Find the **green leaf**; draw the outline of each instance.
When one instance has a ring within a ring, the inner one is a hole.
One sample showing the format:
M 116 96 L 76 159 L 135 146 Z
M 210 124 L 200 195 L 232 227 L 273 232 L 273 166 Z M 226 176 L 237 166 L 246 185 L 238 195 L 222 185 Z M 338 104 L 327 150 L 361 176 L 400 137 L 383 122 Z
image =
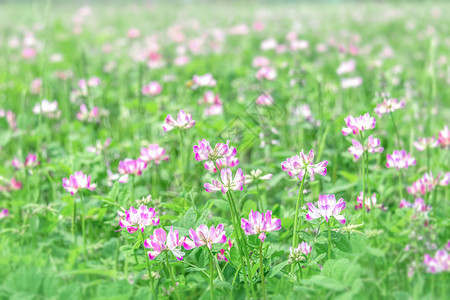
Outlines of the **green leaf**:
M 287 260 L 277 265 L 272 268 L 270 273 L 268 277 L 273 277 L 278 274 L 281 270 L 289 264 L 289 260 Z

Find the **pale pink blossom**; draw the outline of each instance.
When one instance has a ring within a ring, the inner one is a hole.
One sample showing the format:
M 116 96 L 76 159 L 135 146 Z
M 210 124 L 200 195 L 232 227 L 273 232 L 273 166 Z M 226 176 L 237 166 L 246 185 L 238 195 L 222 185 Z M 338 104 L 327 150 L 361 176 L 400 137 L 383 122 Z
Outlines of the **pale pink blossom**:
M 120 217 L 119 224 L 120 228 L 126 228 L 129 233 L 132 234 L 140 229 L 143 234 L 145 228 L 151 226 L 159 226 L 160 220 L 156 215 L 155 211 L 152 207 L 148 208 L 146 205 L 142 205 L 137 209 L 132 206 L 124 212 L 118 210 L 118 216 Z
M 417 142 L 416 140 L 414 143 L 415 148 L 419 151 L 423 151 L 427 149 L 428 148 L 434 148 L 438 146 L 439 144 L 439 142 L 433 137 L 429 137 L 431 138 L 419 138 Z
M 243 174 L 242 169 L 238 169 L 234 178 L 234 180 L 232 176 L 232 170 L 228 168 L 226 169 L 221 169 L 221 182 L 216 180 L 212 180 L 212 184 L 206 183 L 204 185 L 206 192 L 213 192 L 222 191 L 223 194 L 227 193 L 230 190 L 238 190 L 243 191 L 243 186 L 245 182 L 245 178 Z
M 275 79 L 277 76 L 276 70 L 270 67 L 262 67 L 257 71 L 256 76 L 256 78 L 259 80 L 265 79 L 270 81 Z
M 262 171 L 259 169 L 255 169 L 257 170 L 252 170 L 249 175 L 245 175 L 245 180 L 246 184 L 250 183 L 253 181 L 266 180 L 271 180 L 273 175 L 271 174 L 262 175 Z
M 151 144 L 147 147 L 141 148 L 140 153 L 140 159 L 148 163 L 148 162 L 153 161 L 157 165 L 159 165 L 161 161 L 167 161 L 170 157 L 165 153 L 165 149 L 157 144 Z
M 341 63 L 336 71 L 337 74 L 340 75 L 352 72 L 355 70 L 356 64 L 355 60 L 348 60 L 350 61 L 345 61 Z
M 93 107 L 92 110 L 89 111 L 89 110 L 85 104 L 81 104 L 80 106 L 80 110 L 77 114 L 77 119 L 81 121 L 92 122 L 98 122 L 100 121 L 99 116 L 99 108 L 96 106 Z
M 162 88 L 160 84 L 157 82 L 153 81 L 146 85 L 143 86 L 141 91 L 143 95 L 154 96 L 160 94 L 162 90 Z
M 264 67 L 268 67 L 270 64 L 270 60 L 267 58 L 262 56 L 258 56 L 254 58 L 252 62 L 252 66 L 257 68 Z
M 269 106 L 273 105 L 274 101 L 271 95 L 266 93 L 264 93 L 257 97 L 256 102 L 257 105 L 265 106 Z
M 312 247 L 307 243 L 303 241 L 304 242 L 299 243 L 297 247 L 295 248 L 289 247 L 289 259 L 291 263 L 293 262 L 304 261 L 306 260 L 306 256 L 312 251 Z
M 319 195 L 319 199 L 317 203 L 317 207 L 313 204 L 309 202 L 307 203 L 308 207 L 308 212 L 306 215 L 306 219 L 310 221 L 321 217 L 325 218 L 326 222 L 330 222 L 329 221 L 332 215 L 336 220 L 342 224 L 345 224 L 346 220 L 344 216 L 340 214 L 342 210 L 344 210 L 346 206 L 346 202 L 341 197 L 337 202 L 334 195 Z
M 209 229 L 204 223 L 195 230 L 191 228 L 189 231 L 189 235 L 190 239 L 186 238 L 184 245 L 185 249 L 189 250 L 195 247 L 201 247 L 205 245 L 210 249 L 212 249 L 212 244 L 221 244 L 226 243 L 227 239 L 224 229 L 224 224 L 218 224 L 217 227 L 211 226 Z
M 181 251 L 181 246 L 185 243 L 186 237 L 179 238 L 179 234 L 177 230 L 174 230 L 171 225 L 168 235 L 163 228 L 155 229 L 153 235 L 148 236 L 150 237 L 144 241 L 144 247 L 151 250 L 146 253 L 151 261 L 152 260 L 159 256 L 162 252 L 166 251 L 170 251 L 174 255 L 177 260 L 182 261 L 185 253 Z
M 438 138 L 438 142 L 441 148 L 448 148 L 450 145 L 450 132 L 447 126 L 444 126 L 444 129 L 440 131 L 439 132 Z
M 180 110 L 177 116 L 177 120 L 174 119 L 170 114 L 166 116 L 165 122 L 163 126 L 164 131 L 170 131 L 176 128 L 180 129 L 181 130 L 190 128 L 194 126 L 196 122 L 197 121 L 193 120 L 191 114 L 187 114 L 182 110 Z
M 361 77 L 353 77 L 355 78 L 350 78 L 342 79 L 341 82 L 341 86 L 343 89 L 354 88 L 358 87 L 362 84 L 363 80 Z
M 277 231 L 281 229 L 281 219 L 272 218 L 272 211 L 268 211 L 264 214 L 260 213 L 261 212 L 251 210 L 250 214 L 248 219 L 242 218 L 241 221 L 241 227 L 246 235 L 257 235 L 261 242 L 264 242 L 266 237 L 266 232 Z
M 229 140 L 225 143 L 217 143 L 214 148 L 211 147 L 209 141 L 203 139 L 198 141 L 198 145 L 193 145 L 193 152 L 197 161 L 203 161 L 208 160 L 214 162 L 222 158 L 230 157 L 234 157 L 237 153 L 236 148 L 229 145 Z
M 96 189 L 96 184 L 91 184 L 91 176 L 89 175 L 85 175 L 82 171 L 78 171 L 73 174 L 75 175 L 70 175 L 69 179 L 65 178 L 62 179 L 62 184 L 66 191 L 71 193 L 71 195 L 73 195 L 79 191 L 77 190 L 83 189 L 87 189 L 92 191 Z
M 390 99 L 383 99 L 383 102 L 378 104 L 374 110 L 379 116 L 393 112 L 396 110 L 403 108 L 406 102 L 402 101 L 398 102 L 398 100 L 389 98 Z
M 237 166 L 239 163 L 239 159 L 235 157 L 227 157 L 219 159 L 218 159 L 215 164 L 213 161 L 209 161 L 205 162 L 204 167 L 208 170 L 213 172 L 214 173 L 223 168 L 231 168 Z
M 213 78 L 212 74 L 208 73 L 204 75 L 194 75 L 192 81 L 193 83 L 192 88 L 194 89 L 200 87 L 215 87 L 217 83 L 217 81 Z
M 355 118 L 354 117 L 350 115 L 345 118 L 346 126 L 348 127 L 344 127 L 341 132 L 345 136 L 351 133 L 355 135 L 359 133 L 361 131 L 363 131 L 376 128 L 375 127 L 376 121 L 374 117 L 371 117 L 369 113 L 365 114 Z
M 393 154 L 388 154 L 386 158 L 387 162 L 386 163 L 386 167 L 391 168 L 397 168 L 397 170 L 404 169 L 402 168 L 406 169 L 410 166 L 412 166 L 416 164 L 416 159 L 410 156 L 412 155 L 408 153 L 404 150 L 394 150 Z
M 365 206 L 368 212 L 373 206 L 374 208 L 377 202 L 376 195 L 375 193 L 371 196 L 365 195 Z M 354 206 L 356 210 L 364 208 L 363 207 L 363 192 L 360 192 L 356 199 L 358 204 Z
M 118 172 L 122 176 L 118 179 L 120 183 L 124 183 L 128 182 L 129 176 L 129 174 L 139 175 L 138 176 L 142 175 L 142 171 L 146 169 L 147 165 L 147 164 L 144 160 L 140 159 L 133 160 L 133 159 L 126 158 L 125 160 L 119 162 Z
M 303 148 L 299 155 L 292 156 L 291 158 L 287 158 L 285 162 L 281 162 L 282 170 L 288 173 L 291 177 L 297 176 L 301 181 L 307 171 L 312 177 L 315 173 L 324 176 L 328 173 L 326 167 L 329 161 L 323 161 L 317 164 L 313 164 L 314 154 L 313 150 L 311 150 L 307 157 L 304 153 L 303 154 Z

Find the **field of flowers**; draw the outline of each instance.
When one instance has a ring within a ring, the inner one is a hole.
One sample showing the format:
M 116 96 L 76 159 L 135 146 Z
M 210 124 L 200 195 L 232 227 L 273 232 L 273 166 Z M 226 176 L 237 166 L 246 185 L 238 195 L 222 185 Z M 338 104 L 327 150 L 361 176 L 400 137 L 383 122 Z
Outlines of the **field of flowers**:
M 93 2 L 88 5 L 75 2 L 20 1 L 0 3 L 0 299 L 448 299 L 450 256 L 449 211 L 450 89 L 450 4 L 339 4 L 187 2 Z

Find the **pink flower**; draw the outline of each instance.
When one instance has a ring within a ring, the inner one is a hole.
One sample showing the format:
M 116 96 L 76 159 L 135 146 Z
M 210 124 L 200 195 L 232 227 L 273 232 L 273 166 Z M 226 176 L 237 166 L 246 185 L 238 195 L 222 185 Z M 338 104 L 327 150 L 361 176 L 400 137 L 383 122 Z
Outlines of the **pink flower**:
M 152 207 L 148 208 L 146 205 L 142 205 L 137 209 L 132 206 L 124 212 L 118 210 L 118 216 L 120 217 L 119 224 L 120 228 L 126 228 L 129 233 L 131 234 L 135 232 L 140 228 L 143 234 L 145 228 L 149 226 L 155 226 L 159 225 L 160 219 L 156 215 L 155 211 Z
M 267 58 L 262 56 L 258 56 L 253 59 L 252 64 L 253 67 L 268 67 L 270 64 L 270 60 Z
M 196 121 L 191 119 L 192 118 L 191 114 L 187 114 L 182 110 L 180 110 L 177 116 L 177 120 L 174 119 L 170 114 L 166 116 L 165 122 L 163 126 L 164 131 L 170 131 L 174 129 L 175 128 L 183 129 L 187 129 L 192 127 L 195 125 Z
M 293 177 L 298 175 L 299 180 L 302 180 L 306 171 L 312 176 L 317 173 L 320 175 L 324 176 L 328 173 L 326 167 L 329 161 L 323 161 L 319 163 L 314 165 L 312 163 L 315 156 L 312 149 L 307 157 L 304 153 L 302 148 L 300 155 L 296 155 L 286 159 L 287 160 L 281 163 L 282 170 L 286 172 Z
M 239 159 L 235 157 L 225 157 L 227 158 L 222 158 L 217 160 L 216 163 L 209 161 L 205 162 L 204 167 L 208 170 L 213 172 L 214 173 L 223 168 L 230 168 L 238 165 L 239 163 Z
M 184 252 L 181 251 L 181 246 L 185 243 L 186 237 L 179 238 L 179 234 L 177 230 L 174 230 L 172 225 L 167 236 L 165 230 L 161 228 L 154 230 L 154 234 L 149 236 L 149 238 L 144 241 L 144 247 L 152 250 L 147 252 L 150 260 L 155 259 L 161 252 L 166 251 L 170 251 L 179 261 L 183 260 Z
M 203 104 L 201 103 L 208 104 L 220 104 L 222 103 L 219 97 L 219 93 L 215 95 L 213 91 L 207 91 L 203 94 L 203 98 L 199 101 L 199 104 Z
M 346 126 L 348 127 L 344 127 L 341 132 L 345 136 L 351 133 L 355 135 L 359 133 L 361 131 L 363 131 L 376 128 L 375 127 L 376 121 L 374 117 L 370 117 L 370 116 L 369 112 L 365 114 L 360 116 L 356 118 L 350 115 L 345 118 Z
M 404 150 L 399 151 L 395 149 L 392 155 L 388 154 L 386 158 L 387 162 L 385 167 L 392 168 L 394 167 L 398 169 L 396 170 L 404 169 L 402 168 L 407 169 L 408 167 L 416 164 L 416 160 L 410 156 L 412 155 L 408 153 Z
M 99 122 L 99 109 L 97 106 L 93 107 L 91 111 L 90 112 L 85 104 L 81 104 L 80 108 L 80 112 L 77 113 L 77 119 L 81 121 L 94 122 Z
M 450 263 L 450 256 L 444 248 L 443 250 L 439 250 L 436 252 L 434 257 L 432 257 L 428 254 L 424 254 L 424 263 L 426 267 L 428 273 L 434 273 L 432 274 L 439 273 L 449 271 Z
M 148 84 L 149 85 L 144 85 L 142 88 L 142 94 L 145 95 L 154 96 L 160 94 L 162 90 L 162 88 L 160 84 L 157 82 L 153 81 Z
M 216 81 L 210 73 L 208 73 L 204 75 L 194 75 L 192 80 L 193 82 L 192 88 L 195 89 L 199 87 L 212 87 L 216 86 L 217 82 Z
M 22 57 L 25 59 L 31 59 L 35 57 L 37 53 L 37 52 L 34 48 L 28 47 L 24 47 L 22 51 Z
M 445 148 L 450 146 L 450 132 L 447 126 L 446 125 L 442 131 L 439 131 L 438 140 L 438 142 L 441 148 Z
M 130 28 L 127 33 L 128 38 L 133 39 L 135 39 L 139 37 L 140 35 L 140 30 L 136 28 Z
M 276 72 L 273 68 L 269 67 L 261 67 L 257 72 L 256 74 L 256 78 L 259 80 L 265 79 L 270 81 L 275 79 L 277 77 L 277 73 Z
M 262 171 L 260 169 L 256 169 L 251 171 L 250 175 L 245 175 L 245 181 L 247 184 L 253 181 L 265 180 L 269 180 L 272 179 L 273 174 L 268 174 L 261 176 L 262 175 Z
M 222 248 L 218 254 L 217 252 L 217 260 L 221 261 L 225 261 L 228 262 L 228 260 L 226 256 L 225 255 L 225 250 L 223 249 Z
M 232 173 L 231 169 L 227 168 L 221 170 L 221 178 L 222 182 L 214 180 L 212 180 L 212 184 L 206 183 L 204 185 L 206 192 L 213 192 L 222 191 L 223 194 L 227 193 L 228 190 L 238 190 L 243 191 L 243 186 L 245 182 L 245 178 L 243 174 L 242 169 L 239 168 L 237 171 L 234 180 L 232 177 Z
M 103 144 L 98 139 L 95 146 L 90 146 L 86 148 L 86 151 L 92 153 L 99 155 L 109 146 L 111 142 L 111 138 L 107 138 Z
M 146 162 L 154 161 L 156 165 L 159 165 L 161 161 L 167 161 L 169 158 L 169 156 L 165 154 L 165 149 L 161 147 L 157 144 L 151 144 L 146 148 L 141 148 L 140 153 L 140 159 Z
M 309 202 L 307 203 L 309 211 L 306 216 L 306 219 L 310 221 L 322 217 L 326 218 L 325 219 L 327 223 L 332 215 L 336 220 L 342 224 L 345 224 L 346 221 L 343 215 L 340 215 L 341 211 L 345 209 L 347 203 L 341 198 L 336 203 L 335 195 L 319 195 L 319 199 L 317 203 L 318 208 Z
M 223 243 L 227 242 L 226 236 L 224 230 L 224 224 L 218 224 L 216 229 L 213 225 L 209 229 L 206 225 L 202 224 L 195 230 L 191 228 L 189 231 L 189 236 L 192 240 L 187 238 L 185 241 L 184 246 L 187 251 L 195 247 L 200 247 L 206 245 L 210 249 L 212 249 L 212 244 Z
M 240 24 L 235 26 L 229 29 L 231 30 L 229 31 L 230 35 L 244 35 L 248 34 L 249 30 L 246 24 Z
M 25 160 L 24 164 L 21 163 L 17 157 L 16 156 L 12 162 L 12 164 L 16 169 L 20 169 L 23 167 L 28 168 L 32 168 L 38 165 L 41 162 L 37 161 L 37 157 L 35 154 L 29 153 L 25 159 Z
M 66 191 L 71 193 L 71 195 L 73 195 L 78 192 L 79 189 L 87 189 L 93 191 L 95 190 L 96 186 L 96 184 L 91 184 L 91 176 L 89 175 L 90 176 L 85 175 L 82 171 L 78 171 L 73 174 L 75 175 L 70 175 L 69 179 L 65 178 L 62 179 L 62 184 Z
M 399 208 L 411 208 L 415 211 L 419 213 L 426 213 L 431 210 L 431 206 L 430 205 L 426 205 L 423 199 L 424 198 L 416 198 L 413 204 L 407 201 L 404 199 L 402 199 L 399 205 Z
M 419 138 L 419 140 L 415 142 L 414 141 L 414 145 L 418 151 L 423 151 L 427 149 L 428 148 L 434 148 L 438 146 L 439 144 L 439 142 L 433 137 L 429 137 L 431 138 Z
M 384 114 L 387 114 L 393 112 L 398 109 L 400 109 L 404 107 L 405 103 L 404 101 L 398 102 L 398 100 L 396 99 L 392 99 L 388 98 L 390 99 L 383 99 L 383 103 L 377 104 L 377 106 L 374 110 L 380 117 Z
M 219 115 L 223 113 L 223 107 L 221 103 L 219 104 L 214 104 L 206 108 L 205 107 L 204 114 L 206 116 L 214 116 Z
M 232 157 L 236 155 L 237 151 L 235 147 L 229 146 L 229 139 L 225 144 L 221 143 L 217 143 L 214 148 L 211 147 L 209 141 L 203 139 L 198 142 L 198 145 L 193 146 L 193 151 L 195 155 L 195 159 L 198 161 L 203 161 L 208 160 L 214 162 L 221 158 Z
M 366 197 L 365 202 L 365 206 L 368 212 L 371 208 L 375 206 L 377 201 L 375 192 L 371 197 Z M 363 192 L 360 192 L 356 199 L 358 203 L 355 207 L 356 210 L 361 209 L 362 209 L 363 205 L 362 198 L 363 200 Z M 368 196 L 367 194 L 366 196 Z
M 290 49 L 293 51 L 301 50 L 305 50 L 305 49 L 309 48 L 309 42 L 305 40 L 292 40 L 290 43 Z
M 348 148 L 349 152 L 354 156 L 355 160 L 357 160 L 362 156 L 364 152 L 364 148 L 359 141 L 352 139 L 352 146 Z
M 253 235 L 258 234 L 258 237 L 263 243 L 266 237 L 265 233 L 272 231 L 277 231 L 281 229 L 281 219 L 272 218 L 272 211 L 268 211 L 264 214 L 259 213 L 261 212 L 251 210 L 248 220 L 244 218 L 241 219 L 241 227 L 244 231 L 246 235 Z
M 119 162 L 118 172 L 122 175 L 119 179 L 119 182 L 124 183 L 128 182 L 129 174 L 141 175 L 143 170 L 147 167 L 147 163 L 143 160 L 139 158 L 135 160 L 127 158 L 124 160 Z
M 425 173 L 423 177 L 414 182 L 413 182 L 412 186 L 408 187 L 407 189 L 408 193 L 415 195 L 421 194 L 424 195 L 428 192 L 432 191 L 435 187 L 439 185 L 441 186 L 445 186 L 449 184 L 450 178 L 450 172 L 445 173 L 441 180 L 442 173 L 439 173 L 436 178 L 434 178 L 432 172 L 429 173 Z
M 0 117 L 5 117 L 7 121 L 10 128 L 10 129 L 15 130 L 17 130 L 17 125 L 15 115 L 11 110 L 5 112 L 5 110 L 4 109 L 0 109 Z
M 367 145 L 363 147 L 359 141 L 352 139 L 352 146 L 348 149 L 351 154 L 355 157 L 355 160 L 357 160 L 361 157 L 364 152 L 364 151 L 368 151 L 368 153 L 379 153 L 383 152 L 384 148 L 383 147 L 379 147 L 380 143 L 380 140 L 370 135 L 368 139 Z
M 260 49 L 264 51 L 271 50 L 275 49 L 276 48 L 278 43 L 277 42 L 275 39 L 271 38 L 270 38 L 261 42 L 260 47 Z
M 361 85 L 363 81 L 361 77 L 357 77 L 353 78 L 343 79 L 341 81 L 341 87 L 344 89 L 351 88 L 355 88 Z
M 185 55 L 181 55 L 181 56 L 176 57 L 174 61 L 174 64 L 177 66 L 182 66 L 187 64 L 188 62 L 189 64 L 190 59 L 189 57 Z
M 36 95 L 40 93 L 42 85 L 42 79 L 38 78 L 37 78 L 33 80 L 30 87 L 30 91 L 31 93 Z
M 274 101 L 271 95 L 270 94 L 262 93 L 256 100 L 256 104 L 258 105 L 265 106 L 269 106 L 273 105 Z
M 295 248 L 289 247 L 290 255 L 289 253 L 289 258 L 290 262 L 304 261 L 306 260 L 306 256 L 312 251 L 312 247 L 307 243 L 303 241 L 304 242 L 299 243 L 297 248 Z
M 355 70 L 356 64 L 355 60 L 350 60 L 348 61 L 342 62 L 338 68 L 336 72 L 339 75 L 346 74 L 344 73 L 349 73 Z
M 0 210 L 0 219 L 1 219 L 5 218 L 9 216 L 9 210 L 7 209 L 4 209 Z
M 58 109 L 58 104 L 56 100 L 55 100 L 51 102 L 45 99 L 44 99 L 40 102 L 42 103 L 37 103 L 33 108 L 33 113 L 35 114 L 39 114 L 44 115 L 50 118 L 59 118 L 59 117 L 61 113 Z

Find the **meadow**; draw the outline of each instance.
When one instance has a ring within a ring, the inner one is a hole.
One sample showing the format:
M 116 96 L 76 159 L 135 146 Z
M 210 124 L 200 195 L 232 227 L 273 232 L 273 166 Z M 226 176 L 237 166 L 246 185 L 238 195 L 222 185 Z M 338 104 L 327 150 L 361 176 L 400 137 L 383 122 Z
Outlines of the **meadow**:
M 97 1 L 82 3 L 59 1 L 4 1 L 0 7 L 0 299 L 438 299 L 449 298 L 450 237 L 449 230 L 450 71 L 450 5 L 444 2 L 384 3 L 345 3 L 177 1 Z

